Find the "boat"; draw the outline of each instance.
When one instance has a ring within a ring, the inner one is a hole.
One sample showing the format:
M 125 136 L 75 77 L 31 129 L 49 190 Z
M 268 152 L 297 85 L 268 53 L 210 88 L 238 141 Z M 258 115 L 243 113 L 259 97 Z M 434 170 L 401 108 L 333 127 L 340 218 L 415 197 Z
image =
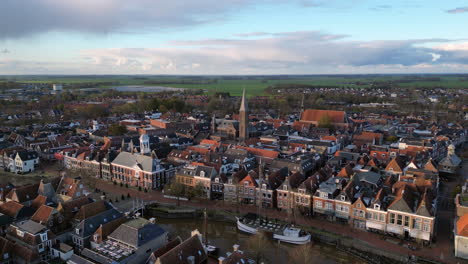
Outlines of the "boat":
M 311 237 L 310 233 L 306 232 L 302 229 L 287 225 L 277 223 L 277 221 L 270 221 L 263 219 L 253 214 L 250 213 L 242 217 L 237 217 L 237 227 L 240 231 L 251 234 L 256 234 L 260 231 L 261 232 L 271 233 L 273 238 L 282 242 L 293 244 L 305 244 L 311 242 Z
M 213 245 L 208 244 L 208 239 L 207 216 L 206 207 L 204 210 L 204 232 L 203 239 L 204 237 L 203 245 L 207 254 L 207 255 L 217 257 L 219 248 Z
M 293 244 L 300 244 L 298 245 L 310 243 L 311 239 L 311 234 L 302 230 L 298 228 L 290 227 L 285 227 L 282 231 L 282 232 L 275 233 L 273 234 L 273 238 L 279 240 L 279 241 L 288 243 Z

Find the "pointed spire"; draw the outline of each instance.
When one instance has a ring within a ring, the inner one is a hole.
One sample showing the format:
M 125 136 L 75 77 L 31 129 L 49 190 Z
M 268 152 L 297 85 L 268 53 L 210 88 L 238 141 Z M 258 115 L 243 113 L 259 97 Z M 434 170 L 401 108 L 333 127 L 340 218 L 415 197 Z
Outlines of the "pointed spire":
M 245 86 L 243 89 L 242 102 L 241 100 L 240 110 L 238 111 L 247 111 L 247 103 L 245 93 Z
M 302 94 L 301 107 L 301 113 L 304 112 L 305 108 L 304 105 L 305 93 Z

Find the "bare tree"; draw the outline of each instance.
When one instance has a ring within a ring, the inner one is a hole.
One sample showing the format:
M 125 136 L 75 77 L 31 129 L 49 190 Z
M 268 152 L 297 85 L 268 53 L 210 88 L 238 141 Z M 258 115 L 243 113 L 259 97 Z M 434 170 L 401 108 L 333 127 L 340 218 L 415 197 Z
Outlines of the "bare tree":
M 310 243 L 298 246 L 297 247 L 290 251 L 289 256 L 290 259 L 289 263 L 294 264 L 309 264 L 316 263 L 316 261 L 314 261 L 315 256 L 316 258 L 316 253 L 314 253 L 311 242 Z
M 265 233 L 260 231 L 254 235 L 250 237 L 247 241 L 247 246 L 248 250 L 247 250 L 252 258 L 256 263 L 265 263 L 266 259 L 267 250 L 273 246 Z

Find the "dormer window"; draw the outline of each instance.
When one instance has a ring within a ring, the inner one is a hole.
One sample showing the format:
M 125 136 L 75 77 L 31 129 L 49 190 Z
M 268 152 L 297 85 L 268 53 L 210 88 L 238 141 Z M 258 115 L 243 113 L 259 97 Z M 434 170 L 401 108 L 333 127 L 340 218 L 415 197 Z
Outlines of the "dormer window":
M 244 183 L 245 188 L 246 187 L 247 187 L 249 183 L 246 181 Z
M 379 204 L 375 204 L 374 207 L 375 210 L 380 210 L 380 205 Z
M 77 227 L 75 231 L 78 236 L 80 233 L 80 229 L 78 228 Z
M 24 237 L 24 232 L 20 230 L 17 230 L 17 235 L 20 237 Z
M 341 201 L 345 201 L 346 199 L 345 195 L 341 195 Z
M 266 189 L 266 184 L 262 184 L 262 189 Z
M 286 191 L 288 190 L 288 186 L 287 185 L 283 185 L 283 190 L 287 190 Z

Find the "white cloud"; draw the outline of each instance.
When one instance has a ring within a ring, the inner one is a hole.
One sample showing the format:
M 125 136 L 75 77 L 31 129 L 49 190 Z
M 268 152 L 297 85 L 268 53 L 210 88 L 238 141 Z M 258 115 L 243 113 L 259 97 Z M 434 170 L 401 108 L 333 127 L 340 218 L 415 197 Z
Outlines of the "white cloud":
M 21 61 L 0 61 L 0 72 L 5 74 L 14 73 L 19 74 L 50 73 L 85 74 L 252 74 L 309 74 L 332 73 L 382 73 L 439 72 L 465 72 L 468 64 L 468 52 L 464 44 L 441 39 L 390 40 L 366 41 L 352 41 L 348 36 L 337 34 L 328 34 L 315 31 L 303 31 L 299 32 L 288 32 L 270 33 L 251 39 L 248 32 L 244 37 L 224 39 L 209 39 L 178 41 L 173 41 L 162 47 L 156 48 L 129 48 L 95 49 L 81 51 L 75 63 L 48 63 Z
M 456 8 L 449 10 L 445 11 L 448 13 L 453 14 L 465 13 L 468 12 L 468 7 L 459 7 L 457 8 Z

